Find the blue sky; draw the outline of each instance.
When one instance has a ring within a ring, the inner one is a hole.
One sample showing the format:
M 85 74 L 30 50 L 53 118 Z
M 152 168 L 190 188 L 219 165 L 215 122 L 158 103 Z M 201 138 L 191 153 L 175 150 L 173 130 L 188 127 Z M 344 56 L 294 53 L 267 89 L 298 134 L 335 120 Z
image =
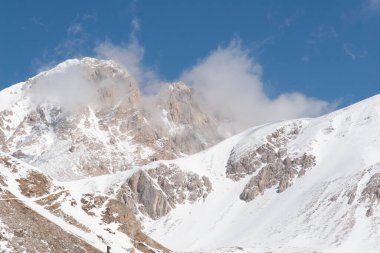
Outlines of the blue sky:
M 15 1 L 0 1 L 0 89 L 21 81 L 35 74 L 42 69 L 55 64 L 68 58 L 99 55 L 99 45 L 106 43 L 119 47 L 127 47 L 133 38 L 144 53 L 140 60 L 145 69 L 152 69 L 161 79 L 175 80 L 183 76 L 183 72 L 192 68 L 219 47 L 228 47 L 232 41 L 238 41 L 240 48 L 261 67 L 263 88 L 269 97 L 275 97 L 287 92 L 297 92 L 329 102 L 340 101 L 339 106 L 346 105 L 376 94 L 380 93 L 380 0 L 372 0 L 272 1 L 250 1 L 246 0 L 226 1 L 222 0 L 184 1 L 86 1 Z

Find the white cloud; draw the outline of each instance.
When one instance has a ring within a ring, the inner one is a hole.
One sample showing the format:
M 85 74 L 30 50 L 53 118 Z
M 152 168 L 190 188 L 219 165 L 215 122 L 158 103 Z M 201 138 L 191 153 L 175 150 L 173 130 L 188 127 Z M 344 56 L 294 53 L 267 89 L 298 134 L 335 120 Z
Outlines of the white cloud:
M 59 104 L 64 109 L 68 111 L 74 111 L 81 108 L 86 104 L 91 103 L 96 96 L 96 90 L 94 89 L 94 85 L 89 82 L 84 68 L 79 65 L 74 64 L 70 66 L 67 66 L 63 72 L 56 72 L 46 75 L 42 78 L 36 79 L 35 82 L 30 90 L 32 101 L 38 104 L 47 101 Z
M 189 84 L 201 93 L 209 109 L 215 111 L 222 117 L 228 118 L 237 123 L 237 127 L 241 129 L 255 125 L 273 121 L 293 118 L 315 116 L 319 115 L 331 109 L 329 103 L 316 99 L 308 97 L 300 93 L 287 93 L 280 95 L 276 98 L 270 98 L 264 91 L 262 79 L 262 67 L 250 56 L 248 51 L 243 50 L 239 42 L 233 41 L 228 47 L 220 47 L 216 50 L 212 52 L 195 66 L 186 71 L 182 74 L 181 78 L 185 83 Z
M 270 98 L 264 91 L 262 79 L 262 67 L 250 56 L 250 52 L 242 48 L 238 40 L 234 40 L 226 47 L 220 47 L 212 52 L 193 67 L 183 72 L 179 79 L 195 89 L 196 96 L 204 107 L 222 119 L 228 121 L 228 129 L 236 132 L 251 126 L 274 121 L 302 117 L 317 116 L 331 109 L 331 105 L 327 102 L 305 96 L 297 92 L 282 94 L 275 98 Z M 144 49 L 139 43 L 135 36 L 131 36 L 129 43 L 121 45 L 117 45 L 107 42 L 99 44 L 95 49 L 98 57 L 114 60 L 124 66 L 128 72 L 137 79 L 140 85 L 146 91 L 157 92 L 164 82 L 159 77 L 158 73 L 143 65 Z
M 63 40 L 58 44 L 51 50 L 44 49 L 42 56 L 34 59 L 33 62 L 34 68 L 39 72 L 47 70 L 53 67 L 57 64 L 64 59 L 73 58 L 78 58 L 83 57 L 82 53 L 84 52 L 89 43 L 90 39 L 90 34 L 86 30 L 86 24 L 96 21 L 96 16 L 86 14 L 76 17 L 66 29 L 66 34 Z M 33 21 L 38 22 L 37 17 Z
M 131 30 L 129 42 L 124 44 L 116 45 L 109 41 L 102 42 L 97 45 L 94 50 L 97 58 L 105 59 L 109 59 L 113 60 L 126 68 L 126 69 L 139 83 L 145 92 L 151 93 L 156 91 L 157 87 L 161 82 L 158 73 L 152 69 L 143 64 L 144 52 L 144 48 L 140 44 L 137 37 L 140 27 L 138 19 L 133 19 L 131 23 Z
M 134 18 L 131 23 L 132 31 L 132 35 L 130 35 L 136 39 L 137 34 L 140 30 L 140 21 L 136 18 Z
M 113 60 L 122 66 L 138 81 L 139 85 L 143 88 L 145 92 L 152 92 L 156 91 L 156 87 L 160 82 L 157 73 L 143 64 L 144 48 L 139 44 L 137 40 L 131 40 L 128 44 L 116 45 L 108 41 L 98 44 L 95 49 L 97 59 L 98 58 L 105 59 L 109 59 Z
M 227 119 L 238 131 L 251 126 L 268 122 L 286 119 L 319 115 L 331 109 L 330 104 L 324 101 L 308 97 L 300 93 L 295 92 L 282 94 L 275 98 L 269 97 L 264 91 L 264 84 L 262 80 L 262 67 L 250 56 L 250 52 L 242 48 L 239 40 L 233 40 L 228 46 L 217 48 L 195 65 L 182 73 L 179 79 L 195 89 L 200 102 L 209 110 L 217 114 L 220 118 Z M 134 19 L 131 24 L 130 42 L 116 45 L 109 41 L 97 44 L 94 50 L 96 57 L 104 59 L 111 59 L 117 62 L 127 70 L 139 83 L 145 94 L 151 94 L 158 91 L 163 82 L 158 73 L 144 64 L 144 49 L 137 39 L 140 28 L 139 20 Z M 66 89 L 69 94 L 62 97 L 72 97 L 71 91 L 74 91 L 74 104 L 82 102 L 80 98 L 75 97 L 77 85 L 83 81 L 82 73 L 76 73 L 71 77 L 67 77 L 71 86 Z M 89 98 L 83 99 L 86 101 L 94 96 L 90 90 L 85 90 L 82 94 L 89 93 Z M 72 32 L 76 35 L 84 33 L 73 27 Z M 61 76 L 56 80 L 51 81 L 59 84 Z M 54 90 L 47 93 L 54 95 Z M 74 32 L 78 30 L 78 34 Z M 88 89 L 87 85 L 84 89 Z

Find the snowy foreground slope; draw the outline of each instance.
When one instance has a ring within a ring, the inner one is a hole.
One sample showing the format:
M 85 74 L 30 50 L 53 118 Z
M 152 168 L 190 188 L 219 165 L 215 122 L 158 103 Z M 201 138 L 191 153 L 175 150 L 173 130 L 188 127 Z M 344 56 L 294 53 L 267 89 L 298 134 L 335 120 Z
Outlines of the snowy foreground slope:
M 126 179 L 140 170 L 150 173 L 154 168 L 176 167 L 184 172 L 202 175 L 210 179 L 213 190 L 204 198 L 175 205 L 167 215 L 152 219 L 143 212 L 139 214 L 144 226 L 144 231 L 154 239 L 172 250 L 180 252 L 378 252 L 380 248 L 380 213 L 377 204 L 380 197 L 380 128 L 380 96 L 375 96 L 352 106 L 315 119 L 304 119 L 287 121 L 255 127 L 228 139 L 200 153 L 175 160 L 161 161 L 154 162 L 125 174 L 104 176 L 66 183 L 69 188 L 75 189 L 79 195 L 85 192 L 106 192 L 110 189 L 116 190 Z M 288 172 L 265 170 L 281 161 L 285 164 L 287 157 L 292 161 Z M 243 193 L 249 184 L 253 193 L 247 199 Z M 236 162 L 240 164 L 238 177 L 231 168 Z M 158 179 L 155 184 L 156 189 L 165 189 Z M 315 157 L 309 165 L 303 157 Z M 257 182 L 257 188 L 251 186 L 250 181 Z M 251 170 L 256 166 L 256 172 Z
M 217 134 L 220 124 L 219 118 L 205 112 L 193 96 L 192 90 L 183 84 L 172 84 L 148 103 L 138 90 L 138 86 L 128 72 L 113 62 L 86 58 L 64 62 L 53 69 L 0 92 L 0 252 L 102 252 L 110 245 L 113 252 L 370 252 L 380 251 L 380 129 L 380 95 L 318 118 L 289 120 L 254 127 L 220 142 L 223 135 Z M 51 90 L 54 85 L 65 85 L 69 79 L 75 87 L 92 95 L 69 104 Z
M 0 233 L 1 239 L 0 248 L 1 252 L 104 252 L 107 246 L 112 246 L 113 252 L 168 252 L 168 250 L 142 233 L 140 225 L 128 208 L 124 208 L 117 200 L 110 198 L 97 199 L 101 204 L 96 213 L 91 213 L 89 207 L 92 203 L 85 202 L 92 197 L 88 195 L 77 195 L 75 189 L 71 189 L 53 179 L 46 176 L 39 170 L 17 159 L 0 152 Z M 121 218 L 128 225 L 127 229 L 118 222 Z
M 378 252 L 380 248 L 380 213 L 377 204 L 380 197 L 380 172 L 380 96 L 376 96 L 351 106 L 319 118 L 283 122 L 252 128 L 201 153 L 169 163 L 176 163 L 181 169 L 192 171 L 209 176 L 213 185 L 213 191 L 204 202 L 179 206 L 167 216 L 155 221 L 146 222 L 146 231 L 154 238 L 175 251 L 230 252 L 234 249 L 216 249 L 236 247 L 236 252 L 363 252 Z M 285 145 L 290 153 L 307 153 L 316 156 L 316 164 L 302 176 L 295 178 L 292 186 L 280 193 L 276 193 L 276 187 L 271 187 L 251 201 L 242 201 L 239 197 L 249 178 L 247 177 L 237 182 L 226 177 L 226 166 L 232 149 L 238 149 L 241 155 L 261 145 L 266 136 L 285 125 L 293 125 L 296 121 L 301 127 L 299 133 Z

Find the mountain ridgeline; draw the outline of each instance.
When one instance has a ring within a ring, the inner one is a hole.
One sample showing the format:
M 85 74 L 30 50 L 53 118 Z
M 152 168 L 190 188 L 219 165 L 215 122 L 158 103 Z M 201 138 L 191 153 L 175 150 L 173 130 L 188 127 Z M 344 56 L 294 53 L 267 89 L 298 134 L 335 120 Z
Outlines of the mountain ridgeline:
M 287 120 L 253 127 L 228 138 L 224 120 L 211 111 L 193 89 L 180 82 L 161 85 L 155 94 L 144 94 L 129 71 L 112 61 L 85 58 L 65 61 L 54 68 L 1 91 L 0 98 L 0 252 L 104 252 L 109 245 L 111 252 L 206 252 L 210 253 L 243 252 L 378 252 L 380 248 L 380 208 L 378 204 L 380 200 L 380 96 L 375 96 L 348 107 L 317 118 Z

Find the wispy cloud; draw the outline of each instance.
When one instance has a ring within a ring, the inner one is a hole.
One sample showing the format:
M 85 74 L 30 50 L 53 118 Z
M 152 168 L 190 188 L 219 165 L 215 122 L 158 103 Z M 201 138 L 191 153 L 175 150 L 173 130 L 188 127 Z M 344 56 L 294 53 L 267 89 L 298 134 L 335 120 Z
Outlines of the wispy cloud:
M 74 35 L 79 33 L 83 31 L 83 25 L 80 23 L 73 23 L 68 27 L 67 32 L 67 34 L 70 34 Z
M 353 60 L 355 60 L 366 57 L 367 55 L 367 51 L 363 49 L 361 50 L 360 50 L 356 48 L 351 44 L 345 43 L 343 46 L 344 52 Z
M 306 63 L 310 61 L 310 57 L 306 55 L 304 55 L 301 59 L 302 62 Z
M 272 13 L 268 13 L 266 17 L 266 18 L 268 22 L 276 27 L 278 31 L 282 32 L 293 25 L 304 13 L 305 12 L 301 10 L 297 10 L 294 14 L 284 17 L 278 18 L 280 17 L 278 17 Z
M 262 66 L 252 57 L 251 52 L 243 47 L 240 40 L 235 39 L 227 46 L 219 47 L 200 60 L 196 65 L 184 71 L 178 79 L 193 87 L 196 92 L 196 96 L 203 106 L 217 115 L 222 119 L 229 122 L 228 127 L 237 131 L 255 125 L 267 122 L 293 118 L 319 115 L 331 109 L 332 105 L 327 102 L 313 98 L 297 92 L 293 92 L 281 94 L 275 98 L 270 98 L 265 92 L 264 84 L 262 80 L 263 72 Z M 160 78 L 159 72 L 151 69 L 144 64 L 144 49 L 139 42 L 136 35 L 139 27 L 132 22 L 132 29 L 130 41 L 124 44 L 116 45 L 108 41 L 97 45 L 95 49 L 97 56 L 106 59 L 111 59 L 123 65 L 138 81 L 145 90 L 156 92 L 165 82 Z
M 338 34 L 333 26 L 321 25 L 319 25 L 311 32 L 307 41 L 306 44 L 309 47 L 314 47 L 319 43 L 325 41 L 325 40 L 334 39 L 338 38 Z
M 368 5 L 371 9 L 376 10 L 380 10 L 380 0 L 369 0 Z
M 90 38 L 90 34 L 85 30 L 85 25 L 96 20 L 96 16 L 88 14 L 84 14 L 75 18 L 72 22 L 68 27 L 66 31 L 66 38 L 54 49 L 54 53 L 58 56 L 60 56 L 64 58 L 68 58 L 78 56 L 83 50 L 83 49 Z
M 380 0 L 364 0 L 361 2 L 361 6 L 362 8 L 360 10 L 355 12 L 355 14 L 357 14 L 360 19 L 363 19 L 363 17 L 366 21 L 369 17 L 370 18 L 377 16 L 380 12 Z M 348 20 L 351 21 L 352 17 L 349 17 Z
M 157 87 L 158 83 L 161 83 L 158 72 L 147 66 L 143 63 L 145 49 L 139 42 L 138 38 L 138 34 L 140 30 L 140 24 L 138 19 L 134 18 L 131 23 L 131 30 L 128 43 L 115 44 L 110 41 L 105 41 L 101 43 L 98 43 L 94 49 L 96 58 L 105 59 L 110 59 L 115 61 L 126 68 L 127 71 L 137 80 L 144 91 L 149 93 L 155 91 Z
M 265 84 L 262 80 L 263 68 L 252 56 L 251 52 L 242 46 L 242 42 L 238 39 L 234 39 L 229 45 L 219 47 L 211 52 L 192 67 L 184 71 L 178 78 L 196 90 L 196 96 L 204 107 L 216 114 L 221 118 L 229 122 L 229 127 L 233 127 L 237 131 L 255 125 L 278 120 L 319 115 L 331 109 L 332 105 L 328 102 L 316 99 L 297 92 L 283 93 L 274 98 L 265 93 Z M 117 45 L 108 40 L 97 44 L 94 49 L 95 57 L 114 60 L 122 66 L 136 79 L 146 92 L 155 92 L 165 83 L 157 71 L 144 64 L 144 48 L 139 42 L 138 37 L 141 27 L 138 19 L 134 18 L 131 23 L 131 29 L 129 41 Z M 73 24 L 67 30 L 68 38 L 67 43 L 63 43 L 63 47 L 71 48 L 72 39 L 80 38 L 85 31 Z M 73 83 L 77 83 L 82 77 L 78 79 L 74 74 Z M 74 40 L 74 44 L 81 43 Z
M 34 23 L 42 28 L 43 28 L 44 31 L 47 32 L 49 31 L 49 27 L 46 23 L 42 22 L 40 18 L 35 16 L 33 16 L 32 20 Z
M 45 49 L 43 53 L 40 57 L 34 59 L 32 63 L 35 69 L 39 72 L 46 70 L 52 67 L 61 61 L 65 59 L 70 58 L 81 57 L 87 45 L 90 41 L 90 34 L 86 31 L 85 26 L 89 23 L 96 21 L 96 16 L 88 14 L 83 14 L 85 15 L 78 16 L 69 24 L 66 30 L 66 35 L 62 41 L 51 50 Z
M 302 10 L 298 10 L 292 15 L 288 16 L 284 18 L 279 18 L 272 14 L 273 13 L 268 13 L 266 18 L 268 23 L 272 25 L 274 27 L 274 31 L 264 38 L 260 40 L 255 41 L 252 46 L 256 54 L 260 54 L 261 53 L 265 50 L 267 46 L 272 45 L 282 36 L 287 32 L 287 31 L 304 13 Z

